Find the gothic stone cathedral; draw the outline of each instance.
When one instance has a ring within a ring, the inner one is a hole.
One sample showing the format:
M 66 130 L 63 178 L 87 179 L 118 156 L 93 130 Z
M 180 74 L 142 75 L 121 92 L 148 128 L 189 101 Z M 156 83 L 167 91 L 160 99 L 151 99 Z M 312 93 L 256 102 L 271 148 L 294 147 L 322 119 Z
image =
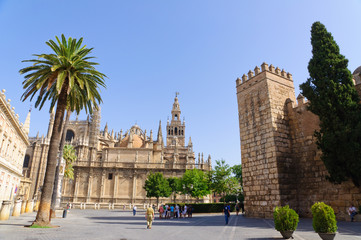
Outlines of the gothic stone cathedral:
M 66 130 L 66 139 L 75 147 L 78 157 L 74 164 L 74 180 L 64 179 L 62 190 L 62 203 L 68 202 L 76 204 L 84 203 L 142 204 L 149 201 L 143 188 L 146 179 L 149 172 L 161 172 L 166 177 L 181 177 L 187 169 L 197 168 L 206 171 L 211 169 L 211 159 L 209 155 L 205 162 L 202 154 L 198 154 L 198 162 L 196 160 L 191 139 L 190 137 L 187 146 L 185 142 L 185 122 L 180 120 L 181 112 L 177 95 L 173 104 L 171 121 L 168 120 L 166 128 L 167 134 L 166 141 L 164 141 L 160 121 L 156 141 L 151 130 L 149 135 L 137 125 L 132 126 L 128 131 L 115 134 L 113 130 L 109 133 L 107 124 L 104 131 L 100 131 L 100 111 L 95 111 L 92 115 L 90 120 L 80 121 L 70 121 Z M 46 137 L 30 139 L 31 144 L 26 153 L 27 162 L 24 175 L 32 180 L 32 185 L 29 194 L 29 198 L 39 199 L 46 166 L 46 160 L 54 117 L 53 113 L 50 118 L 48 133 Z M 202 200 L 207 202 L 211 200 L 207 197 Z M 170 199 L 161 199 L 161 201 L 170 201 Z M 182 201 L 186 201 L 184 196 Z

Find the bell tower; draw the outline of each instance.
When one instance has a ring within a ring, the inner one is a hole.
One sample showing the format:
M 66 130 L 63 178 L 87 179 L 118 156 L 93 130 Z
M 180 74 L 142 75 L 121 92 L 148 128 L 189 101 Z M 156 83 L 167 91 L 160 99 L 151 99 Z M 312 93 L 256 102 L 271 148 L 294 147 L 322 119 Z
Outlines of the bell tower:
M 174 100 L 173 107 L 171 112 L 172 116 L 172 118 L 170 124 L 168 119 L 167 124 L 167 146 L 175 145 L 184 147 L 185 145 L 185 122 L 182 123 L 180 118 L 181 112 L 178 100 L 178 97 L 179 93 L 177 92 Z

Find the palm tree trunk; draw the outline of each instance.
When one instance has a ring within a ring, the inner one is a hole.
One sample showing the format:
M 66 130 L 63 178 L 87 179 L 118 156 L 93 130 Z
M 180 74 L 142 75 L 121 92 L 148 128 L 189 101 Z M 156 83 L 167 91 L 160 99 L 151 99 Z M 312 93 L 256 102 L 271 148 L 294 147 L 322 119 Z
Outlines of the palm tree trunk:
M 61 199 L 61 194 L 62 186 L 63 176 L 64 175 L 60 176 L 60 168 L 63 162 L 63 151 L 65 143 L 66 133 L 67 126 L 70 118 L 71 112 L 72 111 L 67 110 L 67 115 L 66 113 L 65 121 L 61 130 L 62 134 L 59 150 L 59 156 L 57 161 L 57 165 L 55 175 L 54 187 L 52 197 L 52 201 L 51 208 L 52 212 L 51 216 L 52 218 L 56 217 L 55 212 L 56 209 L 60 207 Z
M 35 220 L 32 225 L 46 226 L 50 226 L 50 209 L 53 190 L 53 187 L 57 162 L 57 156 L 58 154 L 61 135 L 62 126 L 67 100 L 67 94 L 65 89 L 68 89 L 65 83 L 59 96 L 54 122 L 53 130 L 50 142 L 49 147 L 46 170 L 44 179 L 43 190 L 41 195 L 41 199 L 39 209 Z

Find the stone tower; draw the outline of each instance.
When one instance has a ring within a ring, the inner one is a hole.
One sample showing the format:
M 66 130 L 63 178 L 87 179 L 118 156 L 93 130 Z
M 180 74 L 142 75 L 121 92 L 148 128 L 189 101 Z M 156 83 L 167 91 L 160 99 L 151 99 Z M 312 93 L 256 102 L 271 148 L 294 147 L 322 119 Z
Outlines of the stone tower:
M 248 76 L 244 74 L 241 79 L 236 80 L 240 132 L 242 164 L 245 199 L 245 207 L 249 216 L 258 217 L 272 217 L 273 207 L 288 204 L 292 207 L 296 207 L 296 190 L 291 188 L 296 180 L 293 174 L 291 150 L 291 142 L 289 136 L 289 130 L 286 112 L 286 100 L 295 101 L 295 96 L 293 84 L 292 75 L 271 65 L 263 63 L 261 69 L 257 67 L 252 71 L 248 71 Z
M 167 125 L 167 146 L 173 145 L 177 145 L 183 147 L 185 146 L 185 125 L 184 120 L 182 124 L 180 117 L 181 113 L 177 95 L 179 94 L 177 92 L 174 100 L 173 107 L 171 112 L 172 116 L 172 118 L 170 124 L 168 120 Z

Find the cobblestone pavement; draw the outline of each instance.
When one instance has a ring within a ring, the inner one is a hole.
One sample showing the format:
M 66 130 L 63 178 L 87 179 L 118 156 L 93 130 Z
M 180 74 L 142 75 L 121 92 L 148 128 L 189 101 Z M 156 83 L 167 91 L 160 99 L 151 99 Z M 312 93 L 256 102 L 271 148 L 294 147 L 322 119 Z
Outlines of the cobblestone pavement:
M 138 212 L 136 216 L 132 216 L 131 211 L 110 210 L 83 210 L 73 209 L 68 214 L 66 218 L 56 218 L 52 220 L 52 224 L 61 227 L 49 229 L 31 229 L 23 226 L 28 225 L 35 219 L 35 213 L 30 213 L 24 214 L 18 217 L 11 217 L 10 220 L 0 222 L 0 239 L 21 240 L 74 239 L 110 239 L 114 240 L 153 239 L 169 239 L 173 240 L 184 239 L 205 239 L 209 240 L 218 239 L 257 240 L 282 239 L 280 233 L 274 230 L 273 220 L 269 219 L 255 219 L 232 215 L 229 224 L 225 225 L 224 217 L 220 214 L 199 214 L 193 216 L 193 218 L 164 220 L 155 219 L 151 230 L 146 229 L 146 224 L 144 212 Z M 335 240 L 361 240 L 361 222 L 338 222 L 339 229 Z M 295 240 L 320 240 L 319 235 L 312 230 L 312 219 L 301 219 L 297 230 L 294 234 Z

